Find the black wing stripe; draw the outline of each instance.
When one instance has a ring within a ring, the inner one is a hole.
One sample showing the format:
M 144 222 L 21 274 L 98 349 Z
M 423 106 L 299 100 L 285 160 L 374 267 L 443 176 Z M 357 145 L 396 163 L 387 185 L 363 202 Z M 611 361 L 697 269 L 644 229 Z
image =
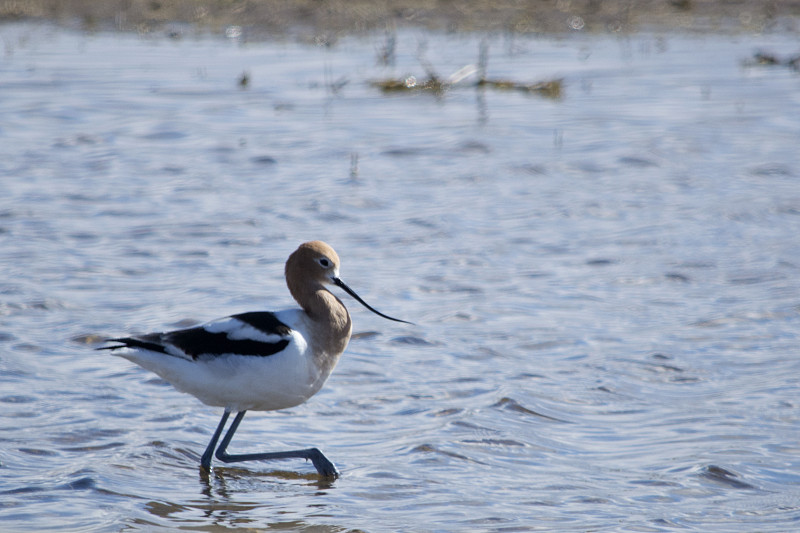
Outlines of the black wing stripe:
M 121 343 L 120 345 L 101 347 L 96 350 L 111 350 L 128 347 L 135 348 L 140 348 L 148 350 L 168 354 L 164 346 L 156 342 L 149 341 L 145 339 L 140 339 L 128 337 L 124 338 L 119 338 L 107 339 L 107 342 L 114 342 Z
M 291 328 L 279 320 L 273 312 L 247 312 L 231 316 L 245 323 L 266 334 L 274 334 L 282 336 L 288 336 L 291 332 Z
M 221 332 L 212 333 L 201 327 L 187 329 L 171 332 L 164 334 L 164 341 L 172 344 L 194 359 L 202 355 L 237 354 L 251 356 L 270 356 L 283 350 L 290 343 L 287 338 L 274 343 L 261 342 L 249 339 L 233 340 L 228 337 L 227 333 Z
M 169 332 L 148 334 L 143 336 L 108 339 L 109 342 L 117 342 L 121 345 L 98 348 L 111 350 L 124 347 L 139 348 L 171 355 L 166 345 L 171 344 L 193 359 L 203 355 L 212 356 L 226 354 L 236 354 L 250 356 L 270 356 L 284 350 L 290 342 L 291 328 L 282 322 L 272 312 L 249 312 L 231 316 L 267 335 L 277 335 L 285 338 L 272 342 L 266 342 L 250 339 L 230 339 L 225 331 L 209 332 L 203 326 Z

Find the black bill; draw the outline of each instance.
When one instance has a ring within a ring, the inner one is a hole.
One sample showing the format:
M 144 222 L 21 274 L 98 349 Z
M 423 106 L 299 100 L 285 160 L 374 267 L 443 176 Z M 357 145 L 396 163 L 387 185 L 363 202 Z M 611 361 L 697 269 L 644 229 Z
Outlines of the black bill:
M 341 288 L 360 303 L 368 309 L 374 313 L 386 319 L 403 323 L 414 325 L 414 323 L 403 320 L 391 317 L 380 312 L 375 309 L 368 304 L 361 298 L 348 286 L 339 278 L 333 278 L 333 283 Z

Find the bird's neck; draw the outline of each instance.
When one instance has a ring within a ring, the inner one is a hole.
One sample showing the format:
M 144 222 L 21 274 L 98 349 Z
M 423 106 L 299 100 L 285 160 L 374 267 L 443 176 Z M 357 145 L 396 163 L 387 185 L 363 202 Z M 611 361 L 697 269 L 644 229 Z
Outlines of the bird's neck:
M 352 323 L 348 312 L 343 303 L 321 284 L 296 284 L 288 282 L 289 289 L 292 295 L 305 312 L 310 320 L 316 324 L 314 329 L 320 337 L 315 340 L 319 345 L 329 347 L 328 351 L 334 351 L 339 354 L 344 350 L 348 342 L 352 329 Z
M 314 346 L 313 352 L 317 361 L 317 365 L 324 376 L 329 375 L 347 346 L 352 332 L 352 322 L 347 310 L 341 301 L 324 287 L 321 287 L 301 304 L 309 319 L 316 327 L 311 328 L 311 341 Z
M 301 306 L 313 321 L 325 323 L 339 334 L 350 330 L 351 323 L 349 314 L 343 303 L 333 294 L 324 287 L 320 286 L 306 296 L 303 301 L 299 302 Z

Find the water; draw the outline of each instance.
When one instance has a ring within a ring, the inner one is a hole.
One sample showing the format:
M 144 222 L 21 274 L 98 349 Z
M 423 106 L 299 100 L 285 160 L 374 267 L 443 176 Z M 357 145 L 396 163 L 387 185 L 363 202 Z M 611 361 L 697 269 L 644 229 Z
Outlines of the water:
M 489 38 L 489 75 L 528 83 L 563 77 L 563 98 L 459 87 L 442 94 L 381 94 L 370 81 L 423 75 L 420 54 L 444 77 L 477 59 L 481 37 L 401 32 L 394 66 L 378 63 L 385 36 L 343 39 L 331 46 L 186 36 L 180 40 L 115 34 L 84 35 L 44 25 L 5 24 L 0 83 L 0 528 L 6 531 L 236 530 L 363 531 L 791 531 L 800 524 L 800 365 L 797 334 L 800 323 L 800 76 L 789 68 L 742 65 L 760 48 L 785 56 L 798 52 L 796 35 L 671 35 Z M 249 413 L 231 448 L 234 453 L 319 445 L 344 473 L 336 482 L 320 481 L 302 461 L 216 467 L 209 477 L 199 473 L 198 460 L 220 415 L 124 360 L 91 350 L 96 337 L 187 325 L 246 310 L 284 308 L 291 304 L 282 279 L 282 262 L 300 241 L 328 240 L 343 258 L 342 278 L 382 312 L 416 322 L 416 327 L 386 322 L 348 300 L 357 334 L 325 389 L 307 404 L 282 413 Z M 236 82 L 246 71 L 251 82 L 244 90 Z

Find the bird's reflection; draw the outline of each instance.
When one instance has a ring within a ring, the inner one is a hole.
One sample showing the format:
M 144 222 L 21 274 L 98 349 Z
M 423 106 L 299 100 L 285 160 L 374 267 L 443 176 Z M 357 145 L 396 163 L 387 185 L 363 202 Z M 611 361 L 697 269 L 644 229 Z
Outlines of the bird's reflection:
M 315 473 L 309 473 L 305 474 L 287 470 L 274 470 L 263 472 L 255 472 L 246 468 L 232 467 L 213 467 L 210 471 L 198 468 L 202 494 L 206 497 L 217 501 L 230 499 L 232 495 L 241 494 L 243 485 L 251 486 L 260 480 L 266 484 L 273 483 L 277 481 L 298 482 L 315 488 L 319 491 L 325 491 L 334 488 L 336 484 L 336 478 L 321 476 Z

